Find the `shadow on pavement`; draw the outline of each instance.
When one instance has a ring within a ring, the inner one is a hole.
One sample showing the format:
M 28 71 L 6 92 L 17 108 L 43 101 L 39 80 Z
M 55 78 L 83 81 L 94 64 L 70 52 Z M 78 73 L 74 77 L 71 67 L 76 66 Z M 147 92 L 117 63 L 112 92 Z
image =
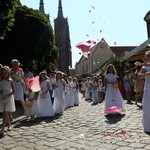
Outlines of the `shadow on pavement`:
M 41 123 L 42 122 L 50 123 L 51 122 L 54 120 L 58 119 L 63 115 L 59 114 L 61 115 L 56 115 L 52 117 L 37 117 L 33 120 L 29 120 L 25 115 L 24 117 L 24 112 L 23 108 L 22 108 L 20 103 L 16 103 L 16 111 L 12 113 L 12 115 L 13 119 L 11 123 L 12 124 L 14 128 L 18 128 L 22 126 L 26 126 L 26 127 L 30 126 L 34 126 Z M 1 113 L 0 120 L 0 125 L 2 122 L 2 115 Z M 0 137 L 1 139 L 1 135 Z
M 23 119 L 16 121 L 15 126 L 14 124 L 14 128 L 19 128 L 23 126 L 28 127 L 37 125 L 41 123 L 42 122 L 50 123 L 51 122 L 54 120 L 61 118 L 59 117 L 61 116 L 57 115 L 53 117 L 38 117 L 33 120 L 28 120 L 28 118 L 24 117 Z
M 105 115 L 105 118 L 108 120 L 104 121 L 109 124 L 115 124 L 120 121 L 121 121 L 121 120 L 125 115 L 126 114 L 121 115 L 123 114 L 108 114 L 110 115 Z
M 24 111 L 20 103 L 17 103 L 16 106 L 16 111 L 12 113 L 13 119 L 15 119 L 23 115 L 24 115 Z
M 145 132 L 146 134 L 150 136 L 150 132 Z

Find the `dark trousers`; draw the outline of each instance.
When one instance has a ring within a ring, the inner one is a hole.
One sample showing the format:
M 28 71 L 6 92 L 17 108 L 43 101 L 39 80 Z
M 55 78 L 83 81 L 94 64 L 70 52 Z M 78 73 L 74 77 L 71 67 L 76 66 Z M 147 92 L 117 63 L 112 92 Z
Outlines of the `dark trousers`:
M 52 103 L 53 105 L 54 99 L 53 94 L 53 90 L 50 90 L 50 94 Z

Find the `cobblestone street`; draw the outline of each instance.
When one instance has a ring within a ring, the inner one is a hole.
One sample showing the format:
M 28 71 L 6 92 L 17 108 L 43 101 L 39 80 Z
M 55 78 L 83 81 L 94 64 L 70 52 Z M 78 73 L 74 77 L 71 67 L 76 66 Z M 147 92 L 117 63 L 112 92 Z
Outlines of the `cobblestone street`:
M 14 119 L 13 124 L 13 128 L 11 132 L 6 132 L 4 137 L 0 139 L 0 150 L 74 150 L 78 149 L 85 150 L 139 150 L 150 150 L 150 136 L 143 132 L 142 125 L 142 111 L 135 105 L 130 105 L 126 104 L 126 115 L 122 118 L 119 116 L 106 118 L 103 112 L 104 106 L 104 102 L 100 104 L 92 106 L 90 102 L 84 101 L 82 98 L 79 106 L 71 108 L 66 110 L 62 116 L 56 116 L 53 118 L 36 118 L 34 122 L 28 121 L 24 116 Z

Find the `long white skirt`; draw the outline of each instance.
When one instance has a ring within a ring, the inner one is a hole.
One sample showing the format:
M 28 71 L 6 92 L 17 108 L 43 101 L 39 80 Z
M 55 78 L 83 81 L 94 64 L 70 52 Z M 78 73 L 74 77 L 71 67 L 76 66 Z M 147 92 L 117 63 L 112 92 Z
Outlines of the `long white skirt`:
M 57 114 L 62 114 L 66 107 L 65 98 L 64 93 L 61 91 L 54 90 L 54 101 L 53 105 L 54 113 Z
M 74 103 L 75 105 L 79 105 L 79 90 L 74 90 Z
M 113 106 L 116 106 L 122 109 L 122 111 L 125 111 L 125 106 L 124 101 L 120 92 L 119 89 L 114 87 L 110 84 L 108 84 L 106 89 L 105 100 L 105 111 Z
M 29 106 L 26 107 L 25 111 L 25 115 L 28 116 L 34 115 L 37 116 L 38 114 L 38 110 L 37 101 L 35 100 L 33 100 L 33 103 L 31 107 Z
M 41 98 L 41 93 L 39 93 L 37 101 L 38 111 L 38 116 L 43 117 L 49 117 L 54 116 L 54 112 L 50 96 L 50 93 L 48 92 L 47 91 L 46 96 L 45 98 Z
M 73 91 L 74 90 L 71 89 L 67 90 L 66 97 L 66 108 L 71 107 L 75 106 L 74 105 L 74 96 Z

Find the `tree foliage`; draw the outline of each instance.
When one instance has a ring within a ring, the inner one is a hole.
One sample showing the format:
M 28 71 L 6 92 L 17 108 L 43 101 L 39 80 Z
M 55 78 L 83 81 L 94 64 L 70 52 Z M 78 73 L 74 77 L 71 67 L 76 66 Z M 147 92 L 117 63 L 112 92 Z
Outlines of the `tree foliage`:
M 18 5 L 19 1 L 17 0 L 1 0 L 0 3 L 0 39 L 4 39 L 5 35 L 6 37 L 6 32 L 11 30 L 11 29 L 14 24 L 14 19 L 15 7 Z
M 1 49 L 0 54 L 0 58 L 1 62 L 5 64 L 9 64 L 11 60 L 11 59 L 15 58 L 19 60 L 23 65 L 25 67 L 31 67 L 39 71 L 43 69 L 47 69 L 54 68 L 54 64 L 55 60 L 58 56 L 58 50 L 56 46 L 55 47 L 55 42 L 53 32 L 53 30 L 49 21 L 46 16 L 41 13 L 37 10 L 30 9 L 25 6 L 17 6 L 14 15 L 15 22 L 10 32 L 7 32 L 7 34 L 4 40 L 0 40 L 0 45 Z

